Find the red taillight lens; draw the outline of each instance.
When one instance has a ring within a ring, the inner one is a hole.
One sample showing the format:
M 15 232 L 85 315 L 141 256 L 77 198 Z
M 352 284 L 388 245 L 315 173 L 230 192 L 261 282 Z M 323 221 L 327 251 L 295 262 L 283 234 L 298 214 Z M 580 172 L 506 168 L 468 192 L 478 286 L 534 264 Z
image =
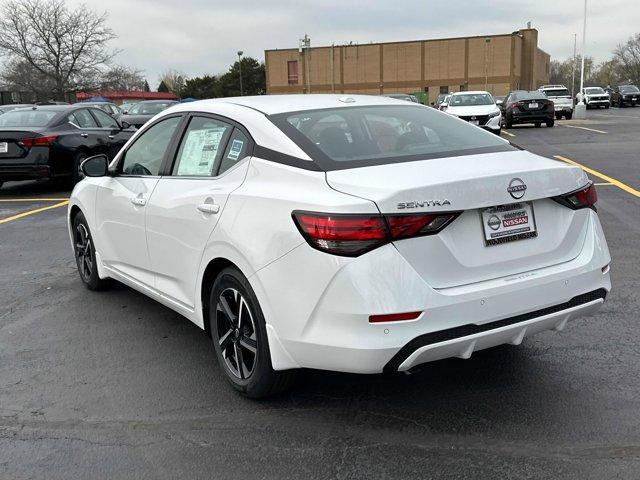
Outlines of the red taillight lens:
M 459 212 L 452 213 L 432 214 L 383 215 L 333 214 L 295 211 L 292 215 L 295 223 L 304 237 L 311 246 L 319 250 L 336 255 L 349 256 L 357 256 L 394 240 L 437 233 L 457 217 Z
M 595 204 L 597 201 L 597 193 L 595 185 L 590 182 L 587 186 L 573 192 L 553 198 L 558 202 L 573 209 L 591 208 L 595 210 Z
M 416 312 L 398 313 L 393 314 L 373 315 L 369 315 L 369 323 L 378 323 L 387 322 L 402 321 L 415 320 L 423 313 L 420 311 Z
M 523 105 L 522 103 L 518 101 L 519 102 L 515 102 L 510 105 L 510 108 L 515 108 L 522 107 Z
M 49 136 L 43 136 L 39 137 L 25 138 L 19 141 L 21 145 L 29 148 L 34 147 L 44 146 L 48 147 L 59 137 L 56 135 L 51 135 Z

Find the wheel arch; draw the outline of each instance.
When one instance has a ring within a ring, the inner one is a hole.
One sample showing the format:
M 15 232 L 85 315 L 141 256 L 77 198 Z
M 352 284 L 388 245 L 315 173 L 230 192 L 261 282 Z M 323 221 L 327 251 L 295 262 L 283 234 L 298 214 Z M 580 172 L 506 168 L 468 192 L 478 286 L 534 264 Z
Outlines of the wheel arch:
M 208 336 L 211 338 L 211 334 L 209 320 L 209 310 L 210 292 L 214 282 L 222 270 L 228 267 L 234 267 L 243 272 L 237 265 L 227 258 L 218 257 L 209 261 L 203 273 L 200 291 L 200 295 L 203 323 L 203 327 Z

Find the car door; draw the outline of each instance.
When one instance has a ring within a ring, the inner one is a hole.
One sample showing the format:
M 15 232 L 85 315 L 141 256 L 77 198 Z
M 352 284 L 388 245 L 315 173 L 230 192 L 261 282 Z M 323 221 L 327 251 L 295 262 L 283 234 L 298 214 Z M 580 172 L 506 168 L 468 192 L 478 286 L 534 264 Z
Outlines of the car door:
M 167 175 L 161 178 L 151 196 L 147 209 L 147 238 L 152 268 L 156 276 L 156 289 L 165 296 L 189 309 L 194 309 L 197 277 L 204 249 L 213 230 L 223 213 L 229 194 L 240 186 L 245 178 L 249 162 L 244 160 L 250 155 L 253 145 L 247 130 L 228 120 L 202 114 L 193 114 L 179 144 L 176 148 L 175 162 L 167 167 Z
M 98 124 L 108 145 L 108 156 L 110 159 L 114 158 L 133 133 L 129 131 L 124 131 L 118 121 L 110 115 L 99 109 L 92 109 L 91 112 Z
M 145 230 L 145 216 L 149 199 L 160 177 L 161 170 L 183 117 L 179 115 L 173 115 L 159 120 L 144 130 L 119 158 L 114 175 L 105 177 L 98 188 L 96 202 L 96 244 L 100 260 L 106 267 L 127 278 L 151 288 L 154 286 L 154 275 L 151 270 Z
M 84 108 L 73 111 L 70 115 L 70 121 L 79 127 L 79 134 L 81 138 L 80 144 L 92 155 L 99 154 L 108 154 L 108 140 L 99 126 L 95 119 L 87 108 Z

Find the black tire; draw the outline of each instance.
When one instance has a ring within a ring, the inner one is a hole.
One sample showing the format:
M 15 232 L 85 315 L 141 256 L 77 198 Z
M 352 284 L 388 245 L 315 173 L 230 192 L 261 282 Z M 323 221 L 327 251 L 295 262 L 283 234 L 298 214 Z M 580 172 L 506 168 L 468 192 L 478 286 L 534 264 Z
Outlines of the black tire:
M 504 127 L 508 129 L 512 128 L 513 126 L 512 118 L 510 116 L 506 116 L 504 122 Z
M 618 108 L 624 108 L 624 103 L 621 97 L 618 101 Z
M 497 130 L 492 130 L 493 133 L 499 136 L 501 133 L 501 128 Z
M 540 128 L 541 126 L 541 122 L 535 122 L 534 124 L 535 128 Z
M 555 123 L 554 119 L 552 119 L 546 122 L 545 123 L 547 128 L 553 127 Z
M 89 290 L 100 290 L 106 288 L 109 284 L 108 280 L 100 279 L 98 275 L 94 244 L 87 222 L 82 212 L 78 212 L 73 221 L 73 227 L 74 251 L 79 275 L 81 280 Z
M 570 113 L 564 115 L 564 116 L 567 120 L 571 120 L 572 118 L 572 112 Z
M 611 108 L 610 107 L 610 105 L 609 104 L 605 104 L 604 108 L 607 109 Z
M 211 289 L 209 303 L 209 324 L 211 335 L 219 365 L 231 385 L 244 396 L 256 399 L 275 395 L 289 388 L 295 380 L 297 370 L 277 371 L 272 369 L 271 359 L 264 317 L 256 297 L 249 283 L 242 273 L 236 267 L 227 267 L 219 274 Z
M 555 116 L 556 120 L 560 120 L 562 118 L 562 114 L 555 114 Z
M 71 180 L 72 184 L 72 187 L 84 178 L 84 174 L 81 173 L 80 167 L 82 163 L 89 156 L 83 152 L 79 152 L 74 156 L 73 163 L 73 168 Z
M 0 188 L 2 188 L 4 182 L 0 181 Z

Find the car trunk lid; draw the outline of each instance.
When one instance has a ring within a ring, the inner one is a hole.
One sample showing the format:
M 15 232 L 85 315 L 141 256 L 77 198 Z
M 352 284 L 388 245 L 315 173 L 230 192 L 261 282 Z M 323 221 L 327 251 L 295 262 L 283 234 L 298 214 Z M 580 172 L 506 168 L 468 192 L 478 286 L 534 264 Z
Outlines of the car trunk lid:
M 5 128 L 0 129 L 0 161 L 9 161 L 26 157 L 30 149 L 20 143 L 24 139 L 38 137 L 42 136 L 42 129 L 30 127 L 28 130 L 23 128 L 17 128 L 13 129 L 4 127 Z
M 397 249 L 425 280 L 433 288 L 447 288 L 514 274 L 571 260 L 580 253 L 588 224 L 587 212 L 572 210 L 555 202 L 551 198 L 579 189 L 587 183 L 586 175 L 580 169 L 522 151 L 426 160 L 327 172 L 327 182 L 334 189 L 374 201 L 383 214 L 459 211 L 459 217 L 438 234 L 407 239 L 394 242 Z M 536 231 L 536 236 L 502 244 L 487 246 L 482 212 L 490 207 L 518 204 L 530 209 Z

